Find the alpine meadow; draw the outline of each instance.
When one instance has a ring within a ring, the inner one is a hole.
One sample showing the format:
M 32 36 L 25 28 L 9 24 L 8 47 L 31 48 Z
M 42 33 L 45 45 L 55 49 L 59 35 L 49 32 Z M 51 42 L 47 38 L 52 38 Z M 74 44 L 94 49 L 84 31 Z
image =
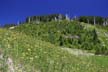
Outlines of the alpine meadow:
M 52 14 L 50 15 L 39 16 L 35 16 L 27 17 L 25 21 L 26 22 L 19 22 L 19 24 L 18 25 L 14 24 L 10 24 L 6 25 L 5 26 L 0 28 L 0 72 L 108 72 L 108 25 L 107 27 L 108 18 L 97 17 L 93 16 L 87 16 L 75 17 L 72 19 L 67 16 L 69 15 L 56 14 Z

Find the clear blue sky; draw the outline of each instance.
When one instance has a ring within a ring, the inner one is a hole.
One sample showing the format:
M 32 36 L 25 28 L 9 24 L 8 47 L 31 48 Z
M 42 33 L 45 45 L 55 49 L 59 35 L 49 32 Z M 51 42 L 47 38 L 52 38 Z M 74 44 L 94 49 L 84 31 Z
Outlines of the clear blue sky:
M 64 14 L 68 13 L 71 16 L 78 15 L 76 16 L 85 15 L 89 15 L 104 16 L 108 16 L 108 0 L 0 0 L 0 24 L 12 23 L 16 23 L 18 20 L 23 21 L 24 21 L 24 20 L 27 16 L 40 15 L 49 14 L 56 13 L 60 13 Z

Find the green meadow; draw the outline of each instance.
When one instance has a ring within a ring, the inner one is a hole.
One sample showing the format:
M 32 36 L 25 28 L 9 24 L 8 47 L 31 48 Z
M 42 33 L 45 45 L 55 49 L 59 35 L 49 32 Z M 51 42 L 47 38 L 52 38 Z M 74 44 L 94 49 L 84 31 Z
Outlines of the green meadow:
M 108 29 L 103 27 L 91 25 L 90 24 L 82 23 L 75 21 L 66 21 L 64 20 L 60 22 L 50 21 L 52 22 L 45 22 L 47 23 L 42 22 L 39 24 L 32 24 L 27 23 L 17 26 L 13 29 L 5 28 L 1 28 L 0 31 L 0 72 L 4 72 L 13 71 L 11 70 L 12 68 L 14 72 L 108 72 L 108 39 Z M 75 49 L 87 51 L 88 53 L 92 53 L 95 55 L 84 56 L 86 55 L 75 55 L 66 50 L 61 49 L 64 48 L 68 48 L 72 50 Z M 7 59 L 11 59 L 10 65 L 8 64 L 9 60 Z

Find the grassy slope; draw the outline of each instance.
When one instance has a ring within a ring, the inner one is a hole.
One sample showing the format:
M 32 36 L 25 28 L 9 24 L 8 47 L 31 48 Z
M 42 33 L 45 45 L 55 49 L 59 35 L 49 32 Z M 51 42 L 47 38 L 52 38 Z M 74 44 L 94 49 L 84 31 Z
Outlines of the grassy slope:
M 56 22 L 40 23 L 39 25 L 35 24 L 24 24 L 14 29 L 17 31 L 19 31 L 25 33 L 27 35 L 40 39 L 44 41 L 46 41 L 59 46 L 63 46 L 71 48 L 79 48 L 87 50 L 95 50 L 96 47 L 101 45 L 98 43 L 98 39 L 96 37 L 94 40 L 95 35 L 94 32 L 94 28 L 84 29 L 82 25 L 78 22 L 73 22 L 63 21 L 61 22 Z
M 91 25 L 90 24 L 82 23 L 83 27 L 84 25 L 86 29 L 94 29 L 95 27 L 99 40 L 101 41 L 102 45 L 108 48 L 108 27 L 104 27 Z
M 22 72 L 24 72 L 24 69 L 27 72 L 33 72 L 34 69 L 34 72 L 40 71 L 41 72 L 106 72 L 108 71 L 107 66 L 108 68 L 108 64 L 107 62 L 108 58 L 106 57 L 99 57 L 95 56 L 91 57 L 77 57 L 68 53 L 69 52 L 63 51 L 59 48 L 61 47 L 58 47 L 47 42 L 42 41 L 35 39 L 20 32 L 12 31 L 1 29 L 0 30 L 0 49 L 2 54 L 4 54 L 4 59 L 8 58 L 6 57 L 11 57 L 13 59 L 16 71 L 17 72 L 21 72 L 18 70 L 22 70 Z M 6 70 L 6 67 L 2 66 L 1 67 L 0 71 Z M 1 63 L 5 65 L 6 63 L 2 60 L 0 60 Z M 19 64 L 23 67 L 20 67 L 18 65 Z M 20 68 L 18 69 L 17 69 L 18 67 Z

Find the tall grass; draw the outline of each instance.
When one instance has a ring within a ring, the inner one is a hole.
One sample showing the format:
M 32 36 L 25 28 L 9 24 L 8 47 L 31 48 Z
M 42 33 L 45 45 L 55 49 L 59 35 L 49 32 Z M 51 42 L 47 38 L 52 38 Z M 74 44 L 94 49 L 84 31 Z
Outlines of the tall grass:
M 3 53 L 3 57 L 2 61 L 0 58 L 0 71 L 3 72 L 8 72 L 9 70 L 7 63 L 6 64 L 7 58 L 11 58 L 13 61 L 15 72 L 106 72 L 108 71 L 107 67 L 108 66 L 103 64 L 102 66 L 97 62 L 95 62 L 95 58 L 85 57 L 77 57 L 71 54 L 66 51 L 61 50 L 61 48 L 52 44 L 51 43 L 39 40 L 30 36 L 28 36 L 20 32 L 12 31 L 8 30 L 0 29 L 0 48 L 2 55 Z

